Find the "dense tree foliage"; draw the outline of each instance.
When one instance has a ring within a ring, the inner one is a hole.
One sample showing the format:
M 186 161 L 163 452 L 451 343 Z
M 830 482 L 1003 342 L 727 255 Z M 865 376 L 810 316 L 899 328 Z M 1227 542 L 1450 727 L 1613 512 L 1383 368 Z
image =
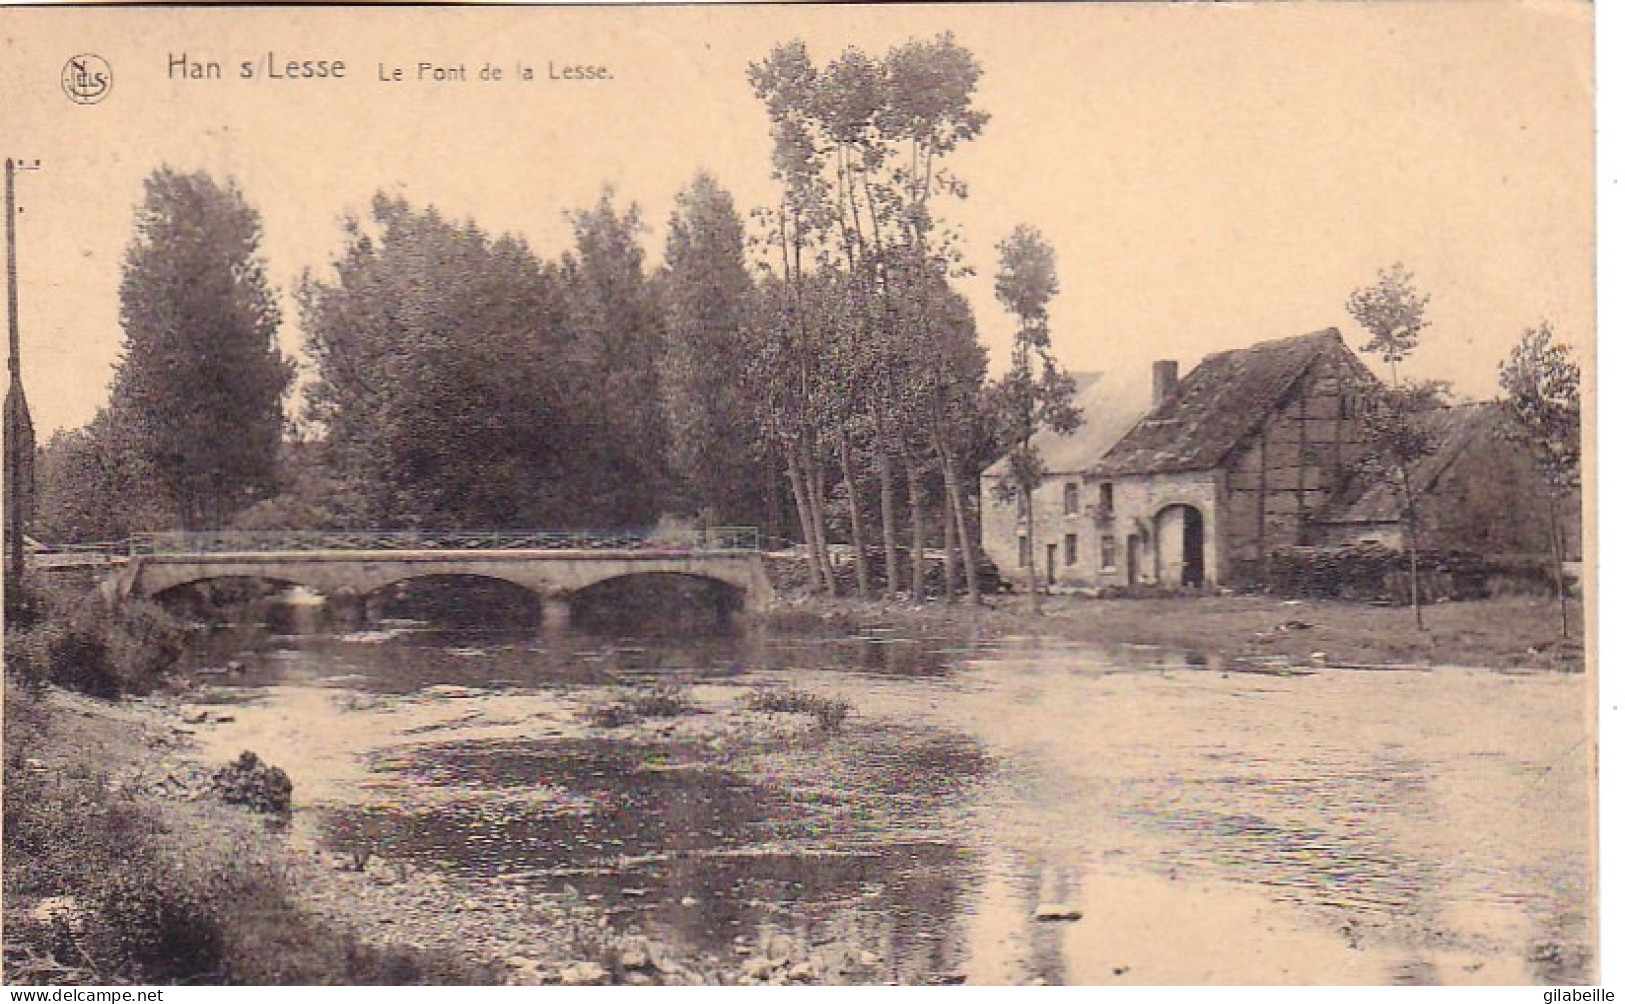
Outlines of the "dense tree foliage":
M 521 242 L 383 194 L 349 220 L 329 269 L 305 273 L 295 291 L 312 372 L 302 438 L 280 442 L 282 477 L 277 480 L 280 413 L 247 443 L 263 463 L 222 505 L 202 506 L 186 461 L 210 451 L 130 450 L 124 422 L 105 418 L 49 448 L 58 536 L 101 537 L 177 523 L 255 528 L 649 526 L 664 516 L 776 524 L 779 498 L 792 497 L 817 586 L 873 592 L 880 577 L 867 559 L 878 541 L 886 593 L 925 590 L 928 545 L 941 544 L 950 584 L 961 576 L 976 598 L 975 476 L 1001 444 L 990 433 L 984 350 L 957 280 L 967 273 L 937 202 L 967 196 L 946 160 L 988 121 L 972 103 L 981 71 L 972 55 L 948 35 L 906 42 L 877 57 L 851 48 L 819 68 L 799 41 L 778 46 L 747 75 L 768 113 L 779 199 L 752 214 L 762 231 L 750 240 L 730 194 L 703 172 L 678 195 L 657 270 L 646 267 L 646 233 L 637 206 L 618 206 L 612 192 L 569 214 L 573 244 L 549 262 Z M 258 223 L 232 188 L 212 198 L 188 190 L 202 183 L 161 173 L 137 230 L 142 265 L 163 244 L 179 262 L 193 235 L 237 254 L 232 283 L 204 282 L 228 293 L 217 313 L 249 324 L 266 348 L 278 318 L 257 252 Z M 132 288 L 127 311 L 163 339 L 166 316 L 203 300 L 175 269 Z M 213 391 L 196 386 L 167 400 L 131 378 L 116 413 L 193 405 Z M 287 364 L 274 354 L 254 373 L 276 398 L 287 383 Z M 224 207 L 168 234 L 160 223 L 210 201 Z M 140 513 L 96 503 L 119 493 L 153 501 Z M 860 559 L 836 574 L 832 542 L 848 542 Z M 256 360 L 213 350 L 221 367 L 251 371 Z M 186 475 L 160 483 L 151 473 L 166 464 Z
M 343 521 L 387 526 L 493 527 L 567 524 L 589 512 L 564 476 L 582 464 L 578 451 L 597 437 L 593 389 L 580 378 L 589 361 L 568 323 L 565 284 L 557 270 L 544 268 L 521 240 L 491 237 L 472 224 L 459 224 L 381 195 L 374 200 L 370 222 L 348 220 L 345 246 L 327 279 L 307 274 L 298 291 L 309 351 L 319 377 L 309 391 L 312 417 L 325 430 L 327 461 L 353 484 L 354 510 Z
M 592 208 L 570 214 L 575 238 L 575 249 L 563 256 L 561 265 L 570 338 L 578 369 L 571 375 L 593 392 L 577 406 L 574 419 L 582 433 L 573 447 L 571 484 L 594 526 L 642 526 L 652 524 L 668 505 L 670 482 L 666 462 L 666 439 L 659 377 L 665 331 L 657 292 L 644 269 L 644 253 L 639 243 L 644 228 L 636 205 L 622 213 L 614 206 L 613 193 L 606 190 Z
M 157 482 L 141 457 L 131 423 L 120 420 L 106 407 L 84 428 L 56 432 L 40 451 L 37 469 L 38 502 L 33 533 L 40 539 L 54 543 L 90 543 L 122 540 L 134 532 L 177 526 L 180 518 L 163 494 L 154 490 Z
M 144 201 L 136 213 L 135 234 L 125 258 L 119 305 L 125 341 L 113 389 L 113 410 L 131 433 L 130 444 L 150 481 L 143 486 L 149 494 L 171 500 L 185 528 L 222 526 L 240 508 L 275 491 L 276 460 L 283 429 L 282 401 L 293 377 L 292 363 L 275 346 L 280 314 L 260 253 L 261 219 L 233 184 L 220 185 L 204 173 L 181 174 L 164 167 L 146 180 Z

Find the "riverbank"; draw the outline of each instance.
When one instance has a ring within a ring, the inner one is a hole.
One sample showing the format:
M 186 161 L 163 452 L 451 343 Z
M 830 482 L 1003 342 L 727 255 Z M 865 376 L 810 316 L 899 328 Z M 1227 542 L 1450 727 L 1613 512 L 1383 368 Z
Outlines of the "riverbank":
M 501 980 L 499 968 L 447 947 L 405 943 L 388 937 L 388 913 L 400 904 L 383 902 L 363 875 L 327 875 L 321 859 L 288 846 L 284 818 L 224 803 L 213 779 L 223 765 L 200 758 L 193 739 L 197 728 L 167 696 L 109 702 L 53 687 L 29 688 L 7 679 L 5 974 L 7 983 L 478 984 Z M 350 919 L 310 909 L 315 890 L 353 906 Z M 369 915 L 377 925 L 354 923 Z
M 981 886 L 943 877 L 964 866 L 966 786 L 1015 758 L 1049 766 L 1059 803 L 1090 812 L 1094 772 L 1121 755 L 1097 720 L 1088 732 L 1103 747 L 1079 756 L 1076 730 L 1010 730 L 1032 698 L 995 667 L 970 691 L 932 684 L 928 665 L 852 676 L 828 668 L 869 665 L 861 651 L 958 650 L 960 640 L 1059 653 L 1056 707 L 1083 708 L 1106 692 L 1140 733 L 1186 734 L 1192 722 L 1154 720 L 1183 706 L 1141 692 L 1162 675 L 1078 676 L 1069 641 L 1125 647 L 1113 665 L 1167 657 L 1132 648 L 1152 645 L 1192 654 L 1193 668 L 1328 672 L 1307 692 L 1297 680 L 1247 678 L 1242 687 L 1286 687 L 1278 700 L 1389 686 L 1475 692 L 1487 674 L 1335 674 L 1339 667 L 1430 665 L 1573 670 L 1583 663 L 1578 645 L 1557 645 L 1553 604 L 1516 598 L 1428 607 L 1426 632 L 1415 631 L 1409 609 L 1238 596 L 1095 600 L 1050 596 L 1036 619 L 1023 597 L 1002 596 L 983 607 L 812 600 L 779 604 L 744 662 L 727 651 L 688 662 L 670 643 L 575 636 L 549 647 L 468 639 L 426 650 L 379 631 L 266 653 L 244 650 L 232 671 L 193 675 L 150 697 L 109 702 L 49 687 L 21 702 L 20 733 L 8 690 L 7 826 L 15 804 L 59 813 L 40 845 L 66 883 L 67 895 L 15 895 L 8 860 L 7 975 L 15 982 L 112 982 L 92 908 L 97 890 L 74 887 L 124 848 L 85 843 L 85 824 L 137 822 L 158 915 L 193 889 L 206 889 L 221 966 L 184 977 L 212 982 L 455 982 L 541 984 L 920 983 L 956 975 L 931 949 L 955 909 L 946 890 Z M 213 775 L 246 749 L 286 771 L 294 783 L 292 817 L 265 815 L 223 802 Z M 1233 699 L 1239 677 L 1199 671 L 1179 678 L 1200 691 L 1201 722 L 1253 707 Z M 1543 672 L 1495 679 L 1538 695 L 1582 683 Z M 1044 798 L 1019 846 L 1059 839 Z M 1080 978 L 1034 969 L 1030 959 L 989 979 Z M 1067 867 L 1104 850 L 1085 840 L 1056 858 Z M 819 921 L 842 936 L 808 934 L 808 905 L 833 912 Z M 1024 904 L 1005 926 L 1044 932 Z M 1145 979 L 1159 972 L 1148 957 L 1130 962 Z M 1039 864 L 1040 887 L 1065 869 Z M 1006 826 L 1002 807 L 977 826 Z M 1259 725 L 1248 719 L 1233 734 L 1251 738 Z M 1136 774 L 1101 790 L 1131 790 Z M 1140 839 L 1121 833 L 1116 855 Z M 1348 754 L 1363 771 L 1363 745 Z
M 1035 636 L 1112 645 L 1154 645 L 1191 652 L 1219 665 L 1283 665 L 1365 668 L 1433 666 L 1540 669 L 1579 672 L 1585 668 L 1581 606 L 1571 603 L 1571 638 L 1561 638 L 1556 600 L 1544 598 L 1508 597 L 1425 606 L 1424 629 L 1417 630 L 1411 608 L 1327 600 L 1284 600 L 1269 596 L 1226 595 L 1096 599 L 1079 596 L 1043 596 L 1040 615 L 1033 616 L 1028 596 L 1002 595 L 986 598 L 983 606 L 809 598 L 781 603 L 765 618 L 769 628 L 860 631 L 901 630 L 942 638 L 993 639 Z
M 523 694 L 450 686 L 364 699 L 344 690 L 318 695 L 332 706 L 296 716 L 179 680 L 182 691 L 114 702 L 53 688 L 9 692 L 11 718 L 28 720 L 28 756 L 11 765 L 70 837 L 44 835 L 33 858 L 8 875 L 6 973 L 9 982 L 391 983 L 653 985 L 885 982 L 877 956 L 842 945 L 814 945 L 781 929 L 744 931 L 720 951 L 682 953 L 611 917 L 638 906 L 640 888 L 597 889 L 591 867 L 563 894 L 531 887 L 513 875 L 475 876 L 426 864 L 403 847 L 414 818 L 403 791 L 437 783 L 414 770 L 414 750 L 441 752 L 450 737 L 477 750 L 547 744 L 566 758 L 620 750 L 616 771 L 650 772 L 648 780 L 727 771 L 743 761 L 768 756 L 777 772 L 830 781 L 832 741 L 850 708 L 810 692 L 731 685 L 590 686 L 562 694 Z M 107 899 L 92 876 L 101 859 L 149 848 L 114 844 L 131 828 L 157 835 L 160 862 L 136 867 L 158 914 L 201 899 L 201 912 L 168 918 L 198 944 L 159 946 L 169 968 L 133 970 L 111 959 L 117 942 L 155 940 L 126 928 L 137 917 L 109 917 Z M 214 777 L 247 744 L 294 779 L 293 812 L 283 817 L 224 803 Z M 567 820 L 582 813 L 567 786 L 543 785 L 514 791 L 502 811 L 517 819 L 538 811 Z M 856 736 L 838 758 L 848 771 L 874 749 L 874 736 Z M 381 810 L 341 829 L 333 810 L 361 803 Z M 85 800 L 117 805 L 121 823 L 104 827 Z M 20 801 L 9 804 L 8 825 L 40 823 Z M 393 762 L 368 766 L 367 748 L 390 747 Z M 38 876 L 57 879 L 51 896 L 26 887 Z M 745 822 L 722 810 L 707 826 L 729 828 Z M 450 787 L 444 801 L 451 806 L 469 792 Z M 684 899 L 697 916 L 712 905 Z

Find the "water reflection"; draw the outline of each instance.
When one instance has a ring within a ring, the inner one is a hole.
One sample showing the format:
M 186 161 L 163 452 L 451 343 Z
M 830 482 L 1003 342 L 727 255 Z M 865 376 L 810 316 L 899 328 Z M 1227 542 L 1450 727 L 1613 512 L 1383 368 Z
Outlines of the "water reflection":
M 565 897 L 599 906 L 617 927 L 650 931 L 693 952 L 729 959 L 773 937 L 842 948 L 861 978 L 913 983 L 1312 982 L 1580 982 L 1591 974 L 1586 770 L 1560 753 L 1584 734 L 1584 680 L 1483 673 L 1228 675 L 1187 654 L 1022 640 L 983 648 L 890 634 L 776 637 L 753 631 L 711 636 L 615 637 L 556 627 L 533 633 L 445 632 L 400 625 L 358 634 L 266 639 L 221 631 L 196 653 L 199 665 L 239 664 L 234 675 L 212 677 L 219 698 L 249 701 L 214 737 L 225 750 L 251 740 L 274 763 L 320 744 L 322 715 L 367 779 L 315 806 L 329 847 L 360 848 L 446 873 L 498 906 L 520 896 Z M 583 735 L 545 717 L 560 699 L 668 680 L 706 689 L 716 715 L 754 686 L 794 685 L 849 698 L 859 712 L 838 735 L 710 742 L 702 729 Z M 1058 905 L 1077 920 L 1042 920 L 1043 907 Z

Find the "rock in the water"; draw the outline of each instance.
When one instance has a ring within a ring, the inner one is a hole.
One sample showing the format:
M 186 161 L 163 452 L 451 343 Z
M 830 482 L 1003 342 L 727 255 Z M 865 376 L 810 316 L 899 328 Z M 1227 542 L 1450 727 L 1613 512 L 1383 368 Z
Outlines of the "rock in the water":
M 1039 905 L 1035 911 L 1033 916 L 1035 920 L 1045 922 L 1068 922 L 1082 920 L 1082 911 L 1067 904 L 1049 903 Z
M 606 984 L 609 976 L 608 972 L 596 963 L 588 961 L 573 963 L 561 971 L 559 975 L 560 983 L 567 986 L 597 986 Z
M 239 758 L 216 772 L 213 779 L 214 788 L 223 800 L 229 803 L 245 805 L 256 812 L 286 814 L 291 811 L 292 782 L 282 769 L 261 761 L 252 751 L 244 751 Z
M 74 933 L 79 933 L 82 929 L 85 912 L 75 896 L 68 895 L 47 897 L 40 899 L 30 912 L 33 920 L 46 925 L 63 924 Z
M 626 970 L 639 970 L 651 968 L 654 964 L 650 953 L 646 945 L 638 941 L 633 941 L 624 946 L 620 953 L 620 966 Z
M 768 940 L 767 949 L 767 954 L 776 967 L 786 965 L 796 952 L 796 942 L 786 935 L 776 934 Z
M 522 956 L 511 956 L 504 960 L 505 964 L 511 971 L 507 981 L 508 985 L 525 986 L 533 986 L 544 985 L 544 974 L 538 961 Z
M 484 691 L 471 687 L 448 684 L 432 685 L 419 691 L 419 696 L 427 698 L 438 698 L 459 699 L 479 697 L 483 695 Z

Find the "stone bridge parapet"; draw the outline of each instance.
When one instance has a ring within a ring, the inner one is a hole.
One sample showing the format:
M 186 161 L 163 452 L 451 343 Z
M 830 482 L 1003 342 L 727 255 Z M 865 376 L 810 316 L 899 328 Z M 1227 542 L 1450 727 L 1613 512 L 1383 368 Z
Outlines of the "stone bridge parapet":
M 760 612 L 774 595 L 759 551 L 716 547 L 663 547 L 645 541 L 635 548 L 521 549 L 446 548 L 371 550 L 342 549 L 281 551 L 171 550 L 158 553 L 135 552 L 109 583 L 114 598 L 157 595 L 169 589 L 213 579 L 249 577 L 301 585 L 327 597 L 343 591 L 366 595 L 400 582 L 433 576 L 474 576 L 505 581 L 531 591 L 543 600 L 564 599 L 595 584 L 625 577 L 656 574 L 680 575 L 722 583 L 739 592 L 743 609 Z

